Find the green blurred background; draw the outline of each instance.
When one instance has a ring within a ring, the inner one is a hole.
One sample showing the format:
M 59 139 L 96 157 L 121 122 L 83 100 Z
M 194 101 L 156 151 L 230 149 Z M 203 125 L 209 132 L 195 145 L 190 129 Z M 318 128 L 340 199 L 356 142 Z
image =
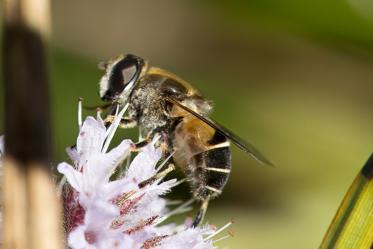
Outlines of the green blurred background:
M 233 149 L 233 171 L 224 192 L 220 198 L 212 202 L 207 217 L 208 222 L 219 227 L 234 218 L 234 237 L 216 244 L 222 248 L 317 248 L 346 190 L 365 161 L 373 150 L 373 114 L 371 110 L 373 99 L 373 2 L 369 0 L 305 0 L 197 1 L 175 0 L 153 1 L 93 0 L 87 1 L 52 1 L 53 36 L 50 45 L 50 70 L 55 151 L 55 163 L 68 159 L 63 148 L 74 143 L 77 132 L 77 97 L 84 97 L 86 106 L 100 104 L 97 92 L 99 79 L 102 74 L 96 67 L 98 62 L 120 54 L 130 52 L 149 59 L 150 63 L 176 73 L 190 82 L 215 104 L 214 118 L 256 146 L 276 164 L 276 168 L 263 167 L 237 149 Z M 122 136 L 133 136 L 135 131 L 121 131 Z M 0 119 L 5 113 L 1 105 Z M 1 123 L 0 134 L 4 131 Z

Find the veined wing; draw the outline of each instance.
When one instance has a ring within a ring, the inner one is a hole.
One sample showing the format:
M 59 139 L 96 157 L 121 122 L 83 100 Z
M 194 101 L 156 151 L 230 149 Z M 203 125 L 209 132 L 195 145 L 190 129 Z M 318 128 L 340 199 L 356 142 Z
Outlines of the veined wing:
M 258 161 L 264 164 L 271 166 L 273 166 L 273 164 L 258 150 L 252 145 L 249 143 L 243 140 L 232 132 L 230 131 L 226 128 L 215 121 L 198 113 L 194 111 L 182 104 L 177 100 L 174 99 L 168 96 L 167 100 L 173 104 L 174 104 L 186 111 L 205 123 L 213 128 L 219 132 L 230 140 L 239 148 L 251 156 Z

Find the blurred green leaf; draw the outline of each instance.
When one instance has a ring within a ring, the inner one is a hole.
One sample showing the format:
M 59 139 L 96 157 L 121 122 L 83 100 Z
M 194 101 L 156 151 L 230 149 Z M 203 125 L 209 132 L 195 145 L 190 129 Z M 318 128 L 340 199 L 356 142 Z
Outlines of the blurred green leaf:
M 243 1 L 237 0 L 229 1 L 228 5 L 226 1 L 219 0 L 212 2 L 223 8 L 225 12 L 238 21 L 238 25 L 245 27 L 253 21 L 259 21 L 263 23 L 262 28 L 271 27 L 283 28 L 303 34 L 307 34 L 325 40 L 333 41 L 333 44 L 344 43 L 348 43 L 373 49 L 373 19 L 369 19 L 369 13 L 373 13 L 373 5 L 363 5 L 364 1 L 350 0 L 343 1 L 335 0 L 316 0 L 312 1 L 304 0 L 285 0 L 281 1 L 275 0 L 257 0 Z
M 373 244 L 373 162 L 373 154 L 352 184 L 340 206 L 329 228 L 320 248 L 372 248 Z

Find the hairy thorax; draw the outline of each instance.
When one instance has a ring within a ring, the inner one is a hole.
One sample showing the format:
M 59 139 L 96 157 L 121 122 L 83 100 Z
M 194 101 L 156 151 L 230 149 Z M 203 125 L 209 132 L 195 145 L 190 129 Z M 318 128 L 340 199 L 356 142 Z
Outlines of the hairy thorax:
M 164 103 L 162 97 L 159 92 L 159 82 L 148 83 L 140 82 L 138 86 L 134 90 L 130 98 L 129 115 L 136 120 L 138 124 L 143 130 L 146 134 L 162 128 L 167 125 L 168 118 L 165 114 L 164 109 Z

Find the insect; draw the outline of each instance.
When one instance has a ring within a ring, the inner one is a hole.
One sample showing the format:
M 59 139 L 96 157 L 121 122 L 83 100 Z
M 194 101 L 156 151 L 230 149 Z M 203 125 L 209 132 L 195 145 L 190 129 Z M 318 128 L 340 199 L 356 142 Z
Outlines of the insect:
M 202 221 L 206 212 L 209 201 L 221 194 L 223 189 L 227 182 L 231 169 L 231 159 L 230 142 L 234 143 L 241 149 L 262 163 L 272 165 L 258 150 L 251 145 L 243 141 L 231 132 L 208 117 L 212 109 L 211 102 L 207 100 L 194 88 L 184 80 L 173 74 L 162 69 L 154 67 L 149 67 L 148 62 L 138 56 L 127 54 L 118 57 L 100 66 L 107 72 L 102 76 L 100 83 L 100 95 L 101 99 L 108 102 L 112 107 L 112 112 L 119 106 L 129 105 L 126 117 L 122 118 L 120 127 L 129 128 L 138 126 L 143 137 L 148 138 L 143 141 L 149 141 L 156 134 L 160 135 L 160 140 L 167 154 L 172 155 L 172 160 L 185 174 L 189 183 L 194 197 L 201 202 L 201 206 L 193 222 L 194 227 L 199 225 Z M 110 123 L 110 115 L 106 120 Z

